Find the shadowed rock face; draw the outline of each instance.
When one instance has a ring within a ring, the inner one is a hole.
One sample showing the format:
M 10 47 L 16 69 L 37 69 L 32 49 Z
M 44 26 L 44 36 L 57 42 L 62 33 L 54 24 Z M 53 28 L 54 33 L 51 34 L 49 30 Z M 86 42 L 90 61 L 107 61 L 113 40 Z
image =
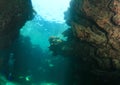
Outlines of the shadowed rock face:
M 120 13 L 119 15 L 120 9 L 120 1 L 118 0 L 72 0 L 70 4 L 70 8 L 68 10 L 65 14 L 66 23 L 71 27 L 63 33 L 64 36 L 68 38 L 67 41 L 58 42 L 59 40 L 53 40 L 55 39 L 60 39 L 58 38 L 53 38 L 53 39 L 50 44 L 50 50 L 54 51 L 53 52 L 53 54 L 57 55 L 59 54 L 65 56 L 70 56 L 77 59 L 77 62 L 79 59 L 79 64 L 83 66 L 81 67 L 78 66 L 76 69 L 80 68 L 85 70 L 83 71 L 90 74 L 89 76 L 93 76 L 88 79 L 92 81 L 92 85 L 94 85 L 93 82 L 98 81 L 97 85 L 102 85 L 107 84 L 114 85 L 116 82 L 117 84 L 116 85 L 119 85 L 120 69 Z M 85 85 L 90 85 L 88 84 L 82 84 Z M 55 41 L 58 43 L 56 45 Z M 81 71 L 80 72 L 79 70 L 78 75 Z M 77 84 L 75 85 L 79 85 L 81 84 Z
M 32 5 L 30 0 L 12 0 L 14 1 L 8 0 L 0 0 L 0 49 L 8 47 L 12 42 L 19 34 L 19 29 L 23 26 L 26 21 L 32 18 Z
M 76 0 L 71 2 L 71 7 L 68 11 L 69 13 L 69 17 L 68 15 L 67 21 L 69 24 L 70 25 L 75 37 L 82 41 L 84 41 L 88 43 L 96 49 L 95 57 L 102 58 L 109 58 L 113 60 L 111 62 L 115 69 L 120 69 L 119 65 L 120 53 L 120 30 L 119 21 L 120 1 L 118 0 L 86 0 L 82 1 Z M 82 3 L 82 5 L 78 5 L 81 3 Z M 106 66 L 105 68 L 107 68 Z

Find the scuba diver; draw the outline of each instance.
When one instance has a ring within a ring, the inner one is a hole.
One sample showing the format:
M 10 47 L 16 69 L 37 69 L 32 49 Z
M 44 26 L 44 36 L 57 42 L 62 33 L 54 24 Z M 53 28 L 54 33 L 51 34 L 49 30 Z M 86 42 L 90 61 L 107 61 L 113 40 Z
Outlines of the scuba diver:
M 13 78 L 14 65 L 15 59 L 14 58 L 14 54 L 12 53 L 10 53 L 8 63 L 8 80 L 12 80 Z

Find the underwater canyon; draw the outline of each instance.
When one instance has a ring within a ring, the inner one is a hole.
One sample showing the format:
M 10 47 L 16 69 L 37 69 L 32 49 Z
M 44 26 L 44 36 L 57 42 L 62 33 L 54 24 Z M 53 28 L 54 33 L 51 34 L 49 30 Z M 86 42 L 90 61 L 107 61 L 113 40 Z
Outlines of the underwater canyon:
M 51 35 L 50 39 L 49 37 L 49 45 L 50 43 L 49 49 L 50 53 L 52 51 L 51 55 L 49 53 L 48 57 L 49 56 L 53 55 L 53 59 L 57 57 L 54 57 L 55 56 L 60 55 L 63 57 L 67 58 L 71 61 L 69 66 L 72 68 L 66 71 L 72 73 L 66 77 L 66 84 L 62 84 L 65 85 L 119 85 L 120 83 L 120 49 L 120 18 L 119 14 L 120 8 L 120 1 L 118 0 L 71 0 L 70 5 L 70 6 L 66 12 L 64 13 L 65 17 L 64 17 L 68 27 L 62 34 L 66 39 L 65 41 L 62 37 L 54 36 Z M 18 74 L 25 74 L 25 73 L 29 67 L 27 67 L 26 61 L 30 62 L 35 59 L 34 58 L 34 54 L 39 55 L 43 55 L 41 47 L 40 47 L 36 45 L 32 47 L 29 37 L 24 37 L 22 36 L 18 37 L 20 34 L 20 30 L 24 25 L 26 21 L 33 19 L 35 13 L 32 7 L 32 4 L 30 0 L 16 0 L 12 1 L 8 0 L 1 0 L 0 3 L 0 67 L 1 73 L 4 69 L 11 70 L 6 64 L 6 63 L 13 54 L 12 53 L 14 52 L 16 63 L 15 70 L 16 68 L 15 76 L 18 76 Z M 41 60 L 36 55 L 36 59 L 34 64 L 30 64 L 28 65 L 32 66 L 31 70 L 37 68 L 37 65 L 42 64 L 38 61 L 36 61 L 37 60 Z M 40 79 L 40 78 L 35 70 L 34 74 L 36 79 Z M 31 60 L 27 60 L 25 56 L 31 56 Z M 30 79 L 32 75 L 30 75 L 25 79 L 30 80 Z M 21 82 L 23 80 L 15 79 L 15 81 L 17 81 Z M 20 56 L 19 50 L 22 50 L 22 54 Z M 50 63 L 50 67 L 54 67 L 54 65 Z M 10 76 L 8 72 L 6 76 Z M 66 65 L 61 62 L 61 65 Z M 59 69 L 60 73 L 61 72 L 63 71 Z M 20 63 L 22 62 L 20 60 L 24 61 L 25 62 Z M 55 68 L 58 69 L 57 65 Z M 10 54 L 7 52 L 10 51 Z M 41 40 L 44 38 L 40 38 Z M 46 62 L 50 62 L 52 61 L 48 61 Z M 46 24 L 49 25 L 50 27 L 50 24 Z M 31 71 L 27 72 L 30 73 Z M 29 82 L 28 85 L 30 85 Z M 24 76 L 20 77 L 21 78 Z

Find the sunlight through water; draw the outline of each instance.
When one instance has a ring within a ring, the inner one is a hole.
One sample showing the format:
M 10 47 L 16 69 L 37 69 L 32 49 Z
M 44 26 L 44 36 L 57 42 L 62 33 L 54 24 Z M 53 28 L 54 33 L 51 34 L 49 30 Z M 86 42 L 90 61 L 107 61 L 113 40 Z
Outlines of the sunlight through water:
M 70 72 L 67 70 L 71 69 L 69 65 L 70 65 L 71 61 L 67 58 L 63 57 L 59 55 L 55 57 L 56 56 L 53 57 L 52 53 L 49 49 L 50 44 L 49 43 L 49 38 L 52 36 L 60 37 L 63 41 L 64 37 L 62 34 L 69 26 L 65 23 L 64 16 L 64 12 L 67 11 L 67 10 L 69 6 L 70 0 L 31 0 L 32 2 L 33 8 L 36 12 L 35 14 L 34 12 L 34 17 L 33 19 L 26 22 L 24 26 L 20 29 L 20 35 L 18 39 L 18 40 L 15 41 L 15 43 L 11 48 L 10 53 L 11 51 L 15 59 L 13 59 L 13 63 L 15 60 L 15 64 L 12 65 L 15 66 L 15 73 L 14 71 L 15 76 L 13 74 L 13 78 L 15 77 L 17 82 L 13 83 L 8 81 L 6 81 L 7 83 L 5 85 L 66 85 L 66 82 L 68 82 L 67 76 L 71 71 Z M 22 84 L 15 84 L 21 82 Z M 3 85 L 1 83 L 0 81 L 0 85 Z M 11 73 L 12 73 L 12 71 L 8 72 Z M 8 55 L 10 58 L 9 54 Z M 25 84 L 22 83 L 27 83 Z
M 64 13 L 67 9 L 69 6 L 69 4 L 70 0 L 32 0 L 33 7 L 35 11 L 36 11 L 38 15 L 42 16 L 42 18 L 46 20 L 51 21 L 62 22 L 60 23 L 64 22 Z
M 56 36 L 60 37 L 61 36 L 60 34 L 68 27 L 65 22 L 64 17 L 64 12 L 67 11 L 67 10 L 69 6 L 70 0 L 32 0 L 33 9 L 36 11 L 36 14 L 34 19 L 27 22 L 26 23 L 22 28 L 20 31 L 21 35 L 25 36 L 29 36 L 31 40 L 32 44 L 36 44 L 41 46 L 42 49 L 47 49 L 49 44 L 48 40 L 50 36 Z M 44 42 L 44 46 L 43 44 Z

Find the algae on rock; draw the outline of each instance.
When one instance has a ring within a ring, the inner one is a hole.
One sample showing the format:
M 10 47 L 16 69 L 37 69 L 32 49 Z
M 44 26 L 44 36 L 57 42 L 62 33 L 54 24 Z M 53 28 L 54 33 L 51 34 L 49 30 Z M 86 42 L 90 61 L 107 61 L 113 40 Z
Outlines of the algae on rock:
M 80 69 L 84 69 L 84 72 L 83 70 L 78 72 L 78 74 L 83 72 L 85 74 L 89 73 L 88 74 L 86 77 L 88 77 L 89 84 L 82 84 L 85 85 L 89 85 L 90 83 L 93 85 L 105 85 L 103 84 L 110 85 L 108 84 L 113 85 L 115 84 L 118 85 L 120 84 L 119 79 L 120 75 L 120 35 L 119 16 L 120 4 L 119 6 L 120 1 L 118 0 L 72 0 L 70 4 L 70 8 L 68 10 L 65 14 L 66 23 L 71 27 L 66 31 L 63 33 L 65 36 L 66 37 L 67 35 L 67 40 L 60 43 L 56 45 L 51 45 L 50 48 L 58 48 L 56 49 L 49 49 L 51 50 L 59 55 L 61 55 L 71 57 L 76 60 L 77 58 L 77 62 L 74 62 L 81 65 L 83 67 L 80 67 L 76 68 L 76 70 L 80 68 Z M 65 50 L 66 51 L 59 49 L 65 46 L 71 49 Z M 80 85 L 79 83 L 76 85 Z M 85 75 L 81 76 L 84 77 Z M 89 74 L 89 78 L 88 76 Z

